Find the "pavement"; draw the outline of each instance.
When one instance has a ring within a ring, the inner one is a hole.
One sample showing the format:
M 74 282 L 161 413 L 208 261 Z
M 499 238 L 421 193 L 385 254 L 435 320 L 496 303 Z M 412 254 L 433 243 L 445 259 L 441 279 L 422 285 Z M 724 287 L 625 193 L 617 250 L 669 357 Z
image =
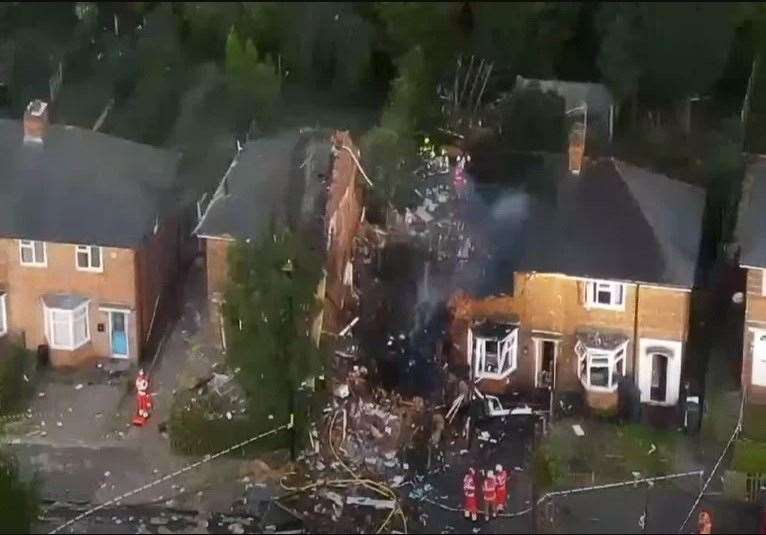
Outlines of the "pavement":
M 23 476 L 37 479 L 42 500 L 49 503 L 58 502 L 72 508 L 77 504 L 100 504 L 198 460 L 173 453 L 161 424 L 167 420 L 177 383 L 188 363 L 212 348 L 205 347 L 202 329 L 204 318 L 204 299 L 200 282 L 201 264 L 197 261 L 187 277 L 180 317 L 170 328 L 150 374 L 152 391 L 156 393 L 154 410 L 148 425 L 140 428 L 130 425 L 136 406 L 131 386 L 134 379 L 133 374 L 109 372 L 105 364 L 73 374 L 50 371 L 42 374 L 29 410 L 22 420 L 5 425 L 4 446 L 17 457 Z M 161 504 L 167 507 L 181 507 L 201 514 L 229 510 L 232 504 L 241 498 L 247 486 L 241 478 L 242 461 L 223 457 L 122 500 L 123 505 Z M 87 522 L 73 526 L 75 531 L 101 531 Z

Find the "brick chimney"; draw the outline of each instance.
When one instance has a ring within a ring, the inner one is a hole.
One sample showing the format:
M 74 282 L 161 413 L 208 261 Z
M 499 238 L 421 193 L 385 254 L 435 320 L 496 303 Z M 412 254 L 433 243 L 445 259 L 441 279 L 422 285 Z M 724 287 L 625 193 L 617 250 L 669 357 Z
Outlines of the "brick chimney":
M 568 166 L 570 174 L 579 175 L 582 169 L 585 149 L 585 133 L 584 124 L 576 121 L 573 125 L 569 135 L 568 158 L 569 162 Z
M 43 143 L 49 125 L 48 110 L 48 103 L 37 99 L 29 103 L 24 114 L 24 143 Z

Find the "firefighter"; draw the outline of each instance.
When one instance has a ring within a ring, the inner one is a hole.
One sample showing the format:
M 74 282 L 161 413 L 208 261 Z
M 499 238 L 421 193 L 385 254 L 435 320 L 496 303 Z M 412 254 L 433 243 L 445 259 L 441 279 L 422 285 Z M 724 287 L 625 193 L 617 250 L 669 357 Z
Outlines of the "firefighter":
M 508 496 L 507 489 L 508 474 L 499 463 L 495 466 L 496 488 L 496 512 L 504 512 Z
M 473 467 L 469 467 L 467 474 L 464 477 L 463 485 L 464 501 L 464 514 L 465 518 L 470 517 L 474 523 L 477 519 L 478 507 L 478 501 L 476 495 L 476 475 Z
M 152 396 L 149 392 L 149 379 L 142 368 L 140 369 L 137 377 L 135 383 L 137 399 L 137 413 L 133 420 L 134 425 L 141 426 L 145 424 L 149 417 L 153 407 Z
M 704 509 L 700 511 L 698 518 L 698 533 L 701 534 L 708 535 L 712 533 L 713 526 L 712 517 L 711 513 Z
M 489 521 L 490 515 L 494 518 L 497 514 L 496 505 L 496 488 L 497 486 L 496 479 L 492 470 L 488 470 L 482 486 L 483 494 L 485 519 Z

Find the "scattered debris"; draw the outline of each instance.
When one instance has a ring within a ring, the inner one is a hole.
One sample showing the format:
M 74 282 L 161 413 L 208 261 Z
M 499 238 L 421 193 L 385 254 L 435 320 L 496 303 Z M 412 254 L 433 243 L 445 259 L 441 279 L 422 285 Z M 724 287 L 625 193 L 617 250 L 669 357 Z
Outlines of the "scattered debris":
M 581 425 L 577 424 L 573 424 L 572 426 L 574 434 L 579 437 L 585 436 L 585 433 Z

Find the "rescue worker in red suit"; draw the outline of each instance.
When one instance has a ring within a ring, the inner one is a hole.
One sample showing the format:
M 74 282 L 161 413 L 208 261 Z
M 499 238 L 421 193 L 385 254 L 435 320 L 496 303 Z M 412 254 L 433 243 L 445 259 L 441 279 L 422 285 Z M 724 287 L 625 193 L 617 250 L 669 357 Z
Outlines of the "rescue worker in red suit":
M 469 467 L 468 472 L 464 477 L 463 485 L 464 503 L 464 514 L 465 518 L 471 517 L 474 522 L 477 520 L 478 508 L 478 502 L 476 494 L 476 476 L 474 468 Z
M 712 533 L 713 526 L 712 517 L 711 513 L 704 509 L 700 511 L 698 518 L 698 534 L 708 535 Z
M 500 464 L 497 464 L 495 468 L 496 488 L 496 511 L 501 512 L 505 510 L 508 495 L 507 488 L 508 477 L 507 473 Z
M 484 504 L 484 509 L 485 519 L 489 521 L 490 515 L 495 518 L 497 514 L 496 505 L 496 492 L 497 484 L 496 479 L 492 470 L 489 470 L 482 485 Z
M 149 417 L 152 406 L 152 397 L 148 390 L 149 388 L 149 379 L 141 368 L 136 379 L 135 384 L 137 395 L 137 415 L 134 419 L 134 423 L 137 425 L 143 425 Z

